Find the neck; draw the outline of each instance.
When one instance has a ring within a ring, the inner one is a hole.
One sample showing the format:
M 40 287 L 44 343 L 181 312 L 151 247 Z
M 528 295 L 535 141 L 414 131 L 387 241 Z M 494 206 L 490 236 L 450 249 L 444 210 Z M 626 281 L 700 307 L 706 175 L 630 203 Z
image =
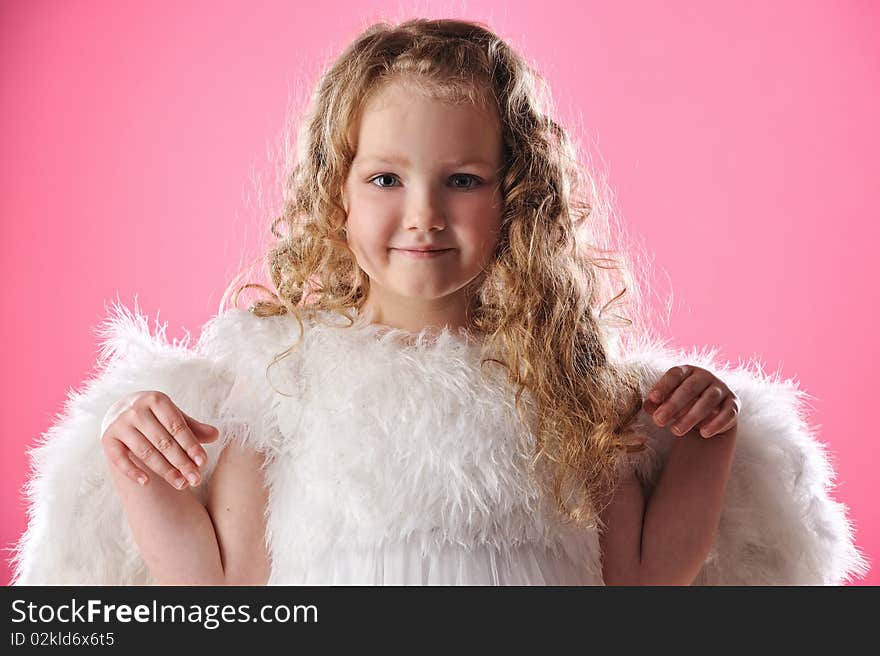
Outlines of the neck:
M 464 288 L 455 293 L 442 298 L 429 300 L 395 297 L 372 290 L 363 307 L 372 312 L 372 323 L 379 324 L 415 333 L 420 332 L 425 329 L 441 329 L 445 327 L 454 332 L 461 328 L 469 330 L 470 326 L 467 298 Z

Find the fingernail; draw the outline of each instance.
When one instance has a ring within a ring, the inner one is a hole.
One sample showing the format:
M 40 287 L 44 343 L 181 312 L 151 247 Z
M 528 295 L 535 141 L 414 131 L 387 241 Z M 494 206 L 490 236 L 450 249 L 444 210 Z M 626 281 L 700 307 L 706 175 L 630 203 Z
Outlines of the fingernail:
M 186 483 L 185 479 L 181 477 L 177 477 L 174 482 L 174 486 L 178 489 L 183 489 L 183 488 L 186 484 Z
M 660 393 L 655 390 L 650 393 L 648 397 L 651 401 L 658 402 L 659 400 L 659 394 Z
M 655 418 L 661 426 L 664 422 L 665 424 L 666 418 L 667 418 L 665 413 L 662 412 L 660 413 L 655 414 Z
M 202 455 L 199 454 L 195 456 L 194 460 L 197 466 L 201 467 L 204 463 L 205 459 Z
M 137 482 L 142 486 L 146 484 L 147 480 L 145 476 L 141 475 L 140 474 L 137 478 Z
M 188 474 L 188 479 L 191 485 L 196 486 L 198 485 L 198 477 L 194 474 Z
M 683 430 L 682 427 L 678 426 L 674 426 L 670 429 L 676 434 L 679 435 L 683 434 Z

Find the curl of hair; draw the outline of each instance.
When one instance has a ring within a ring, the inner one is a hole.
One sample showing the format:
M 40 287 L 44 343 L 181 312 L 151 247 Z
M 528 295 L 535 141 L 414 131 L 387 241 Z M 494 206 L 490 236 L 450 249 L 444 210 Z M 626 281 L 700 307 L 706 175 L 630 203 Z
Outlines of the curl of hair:
M 240 291 L 259 286 L 269 295 L 248 308 L 260 318 L 292 312 L 303 328 L 299 314 L 330 310 L 351 320 L 350 311 L 359 312 L 369 293 L 369 281 L 349 248 L 343 232 L 347 218 L 341 195 L 356 149 L 356 130 L 365 102 L 387 83 L 406 82 L 442 101 L 491 105 L 500 118 L 504 148 L 503 172 L 499 178 L 504 206 L 500 237 L 493 261 L 472 285 L 471 326 L 485 336 L 482 364 L 492 362 L 505 367 L 516 394 L 516 409 L 524 421 L 523 393 L 529 397 L 537 411 L 530 423 L 536 442 L 532 461 L 537 478 L 567 520 L 592 524 L 609 502 L 619 477 L 619 458 L 645 447 L 632 426 L 642 402 L 634 375 L 615 366 L 609 357 L 606 327 L 634 324 L 632 320 L 606 312 L 622 302 L 628 287 L 615 294 L 617 283 L 630 280 L 624 256 L 608 248 L 612 238 L 607 210 L 597 179 L 582 165 L 570 136 L 550 115 L 551 97 L 542 79 L 514 49 L 482 24 L 467 21 L 414 19 L 395 26 L 381 21 L 366 28 L 320 77 L 298 131 L 296 159 L 285 174 L 283 208 L 270 227 L 277 241 L 266 258 L 274 291 L 252 283 L 235 288 L 231 303 L 236 306 Z M 273 360 L 273 364 L 293 351 L 299 340 Z

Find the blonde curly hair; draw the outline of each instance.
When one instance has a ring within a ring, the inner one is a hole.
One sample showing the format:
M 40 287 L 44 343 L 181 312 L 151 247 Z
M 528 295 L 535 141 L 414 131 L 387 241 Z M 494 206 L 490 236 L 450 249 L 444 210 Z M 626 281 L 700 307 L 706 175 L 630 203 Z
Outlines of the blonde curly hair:
M 355 152 L 356 127 L 369 97 L 391 81 L 416 80 L 425 94 L 449 102 L 493 103 L 500 115 L 505 158 L 500 182 L 504 208 L 497 250 L 474 292 L 469 317 L 473 329 L 485 336 L 482 364 L 493 362 L 506 368 L 521 419 L 525 417 L 520 398 L 527 391 L 538 409 L 531 429 L 536 439 L 533 466 L 541 484 L 568 520 L 590 524 L 608 504 L 619 477 L 619 457 L 645 447 L 632 425 L 643 403 L 634 374 L 615 366 L 609 355 L 608 330 L 634 324 L 632 320 L 607 311 L 623 302 L 631 276 L 622 253 L 611 251 L 610 211 L 596 178 L 582 165 L 569 134 L 550 117 L 551 99 L 544 80 L 508 44 L 482 24 L 466 21 L 414 19 L 395 26 L 382 21 L 366 28 L 321 76 L 299 128 L 296 159 L 286 173 L 283 208 L 270 227 L 276 240 L 266 260 L 274 291 L 258 284 L 230 285 L 223 297 L 237 307 L 239 293 L 250 287 L 262 288 L 270 298 L 257 300 L 248 308 L 260 318 L 291 313 L 303 328 L 301 313 L 335 312 L 352 322 L 349 311 L 361 312 L 371 285 L 342 234 L 347 218 L 341 195 Z M 299 340 L 271 363 L 291 353 Z

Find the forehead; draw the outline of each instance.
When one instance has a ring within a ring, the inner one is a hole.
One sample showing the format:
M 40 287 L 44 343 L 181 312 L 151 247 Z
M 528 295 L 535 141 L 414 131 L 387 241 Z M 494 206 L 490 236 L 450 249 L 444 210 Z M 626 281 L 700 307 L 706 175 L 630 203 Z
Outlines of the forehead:
M 451 100 L 407 84 L 390 83 L 370 96 L 364 104 L 357 130 L 354 141 L 359 161 L 371 160 L 409 165 L 410 156 L 431 155 L 432 160 L 450 164 L 483 163 L 494 166 L 498 164 L 501 152 L 501 132 L 497 109 L 465 100 Z

